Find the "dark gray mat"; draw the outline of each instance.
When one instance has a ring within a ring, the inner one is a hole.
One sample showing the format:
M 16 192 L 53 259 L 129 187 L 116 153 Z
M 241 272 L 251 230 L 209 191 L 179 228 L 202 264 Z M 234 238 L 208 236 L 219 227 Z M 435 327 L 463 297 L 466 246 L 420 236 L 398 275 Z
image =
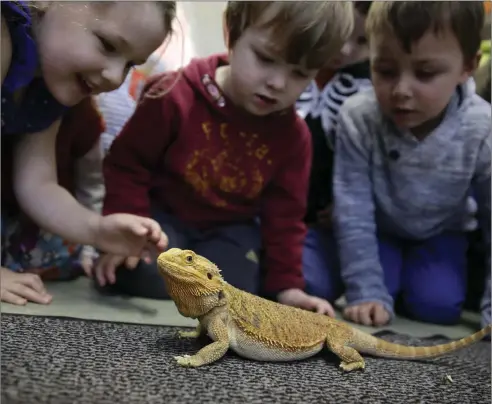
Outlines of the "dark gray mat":
M 68 319 L 2 314 L 1 320 L 1 404 L 14 403 L 92 404 L 119 403 L 256 403 L 448 403 L 491 403 L 490 343 L 482 342 L 461 352 L 436 359 L 417 362 L 392 360 L 367 357 L 367 366 L 365 372 L 342 374 L 338 368 L 338 359 L 326 353 L 305 361 L 293 363 L 261 363 L 245 360 L 230 353 L 214 365 L 197 369 L 178 368 L 171 357 L 185 353 L 195 353 L 205 341 L 178 340 L 175 336 L 177 329 L 170 327 L 133 325 Z M 415 345 L 445 342 L 443 337 L 425 341 L 383 332 L 384 339 Z

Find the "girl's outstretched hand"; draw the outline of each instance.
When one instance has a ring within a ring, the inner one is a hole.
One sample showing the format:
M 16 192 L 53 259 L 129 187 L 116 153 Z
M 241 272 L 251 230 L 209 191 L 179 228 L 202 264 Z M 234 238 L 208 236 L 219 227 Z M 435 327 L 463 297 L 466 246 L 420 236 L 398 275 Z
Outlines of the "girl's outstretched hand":
M 129 214 L 119 213 L 100 217 L 96 232 L 95 247 L 104 252 L 117 255 L 139 257 L 152 255 L 157 251 L 164 251 L 168 245 L 168 240 L 167 236 L 156 221 L 152 219 Z

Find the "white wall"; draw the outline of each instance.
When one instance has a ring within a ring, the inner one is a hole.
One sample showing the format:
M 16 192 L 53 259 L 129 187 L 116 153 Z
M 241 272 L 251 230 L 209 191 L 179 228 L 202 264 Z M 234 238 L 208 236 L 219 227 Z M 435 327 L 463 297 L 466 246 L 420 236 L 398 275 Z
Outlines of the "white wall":
M 224 45 L 222 31 L 222 19 L 226 1 L 180 1 L 178 4 L 182 7 L 188 26 L 188 32 L 193 46 L 193 50 L 197 57 L 202 57 L 207 56 L 213 53 L 224 52 L 226 49 Z

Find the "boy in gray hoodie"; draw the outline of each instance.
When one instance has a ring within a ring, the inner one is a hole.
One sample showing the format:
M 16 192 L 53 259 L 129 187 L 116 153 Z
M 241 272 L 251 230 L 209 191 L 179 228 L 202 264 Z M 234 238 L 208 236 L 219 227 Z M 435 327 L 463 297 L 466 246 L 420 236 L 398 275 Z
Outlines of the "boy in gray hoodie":
M 371 73 L 373 88 L 348 99 L 340 110 L 335 143 L 334 182 L 334 225 L 340 254 L 341 272 L 347 304 L 343 314 L 348 320 L 367 325 L 385 325 L 393 316 L 395 299 L 400 297 L 405 314 L 421 321 L 451 325 L 459 320 L 466 292 L 466 262 L 467 240 L 461 221 L 468 194 L 474 193 L 478 206 L 478 217 L 486 242 L 490 245 L 491 147 L 491 106 L 477 95 L 471 77 L 477 64 L 484 14 L 482 2 L 453 2 L 387 1 L 373 3 L 367 18 L 366 32 L 370 46 Z M 489 253 L 486 286 L 482 302 L 482 323 L 490 323 L 490 257 Z

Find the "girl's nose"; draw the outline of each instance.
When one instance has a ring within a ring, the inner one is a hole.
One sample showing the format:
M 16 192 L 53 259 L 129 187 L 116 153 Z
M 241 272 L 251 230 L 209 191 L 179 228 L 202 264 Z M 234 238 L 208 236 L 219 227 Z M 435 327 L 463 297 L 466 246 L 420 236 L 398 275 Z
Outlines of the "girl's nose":
M 103 87 L 102 91 L 106 92 L 114 90 L 120 87 L 124 80 L 126 75 L 127 70 L 125 65 L 120 62 L 116 62 L 110 64 L 107 68 L 103 70 L 102 74 L 103 80 Z

